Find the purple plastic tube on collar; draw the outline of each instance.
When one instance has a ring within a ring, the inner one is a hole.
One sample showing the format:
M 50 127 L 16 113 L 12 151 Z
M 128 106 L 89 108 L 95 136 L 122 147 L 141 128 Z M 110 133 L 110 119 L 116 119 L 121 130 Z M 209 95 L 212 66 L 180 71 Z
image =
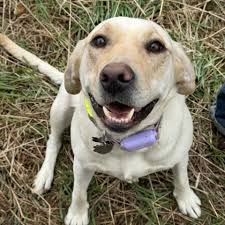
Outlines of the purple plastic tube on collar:
M 158 134 L 157 129 L 148 129 L 150 130 L 145 130 L 129 136 L 123 139 L 120 143 L 120 147 L 124 150 L 129 152 L 133 152 L 144 148 L 146 147 L 150 147 L 156 143 Z

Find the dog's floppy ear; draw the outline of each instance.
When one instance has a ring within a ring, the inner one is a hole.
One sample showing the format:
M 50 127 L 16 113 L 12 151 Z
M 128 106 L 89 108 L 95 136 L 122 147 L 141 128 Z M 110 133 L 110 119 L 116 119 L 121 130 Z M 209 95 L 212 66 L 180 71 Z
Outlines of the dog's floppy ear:
M 71 94 L 76 94 L 80 92 L 81 88 L 79 71 L 80 69 L 80 64 L 84 49 L 85 44 L 85 40 L 82 40 L 78 42 L 70 57 L 68 61 L 66 71 L 65 69 L 64 82 L 66 91 Z
M 195 74 L 193 66 L 190 60 L 187 56 L 181 45 L 174 41 L 173 40 L 173 44 L 175 63 L 175 79 L 177 87 L 177 92 L 180 94 L 185 95 L 189 95 L 193 93 L 195 89 Z

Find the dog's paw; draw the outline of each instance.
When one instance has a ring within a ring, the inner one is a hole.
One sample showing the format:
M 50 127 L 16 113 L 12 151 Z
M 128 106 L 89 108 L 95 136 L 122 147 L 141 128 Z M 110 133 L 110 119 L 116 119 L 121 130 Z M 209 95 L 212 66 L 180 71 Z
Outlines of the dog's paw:
M 185 215 L 187 215 L 193 218 L 197 218 L 200 217 L 201 213 L 201 209 L 200 208 L 201 202 L 197 195 L 190 189 L 190 190 L 182 192 L 178 192 L 174 191 L 174 197 L 176 198 L 178 205 L 179 208 L 181 212 Z
M 53 177 L 53 171 L 46 167 L 43 167 L 42 165 L 42 167 L 38 173 L 36 177 L 33 185 L 33 189 L 32 191 L 37 194 L 41 194 L 50 189 L 52 183 Z
M 89 221 L 88 216 L 88 208 L 84 210 L 77 212 L 73 209 L 75 208 L 70 207 L 67 214 L 65 218 L 65 224 L 68 225 L 88 225 Z

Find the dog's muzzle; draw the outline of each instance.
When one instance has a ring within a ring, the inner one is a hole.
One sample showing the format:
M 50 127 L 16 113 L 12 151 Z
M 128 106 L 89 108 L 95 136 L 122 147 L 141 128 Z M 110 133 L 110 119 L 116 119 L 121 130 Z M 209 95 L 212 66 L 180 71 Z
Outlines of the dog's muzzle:
M 96 101 L 94 96 L 90 92 L 89 95 L 90 101 L 93 108 L 97 115 L 106 127 L 113 131 L 118 132 L 122 132 L 127 130 L 141 122 L 152 110 L 159 99 L 157 98 L 142 107 L 136 107 L 132 100 L 132 96 L 134 92 L 135 86 L 135 81 L 136 77 L 134 72 L 130 66 L 124 63 L 110 63 L 105 66 L 100 73 L 100 77 L 101 93 L 104 100 L 104 103 L 101 105 Z

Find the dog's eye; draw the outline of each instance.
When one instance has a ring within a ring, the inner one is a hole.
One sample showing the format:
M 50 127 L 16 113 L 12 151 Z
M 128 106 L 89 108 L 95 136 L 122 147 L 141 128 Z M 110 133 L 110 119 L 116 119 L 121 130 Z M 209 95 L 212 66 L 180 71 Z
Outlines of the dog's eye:
M 150 41 L 150 42 L 146 44 L 146 50 L 149 52 L 156 53 L 163 52 L 161 51 L 165 50 L 165 46 L 159 41 L 157 40 L 153 40 L 155 41 Z
M 91 44 L 93 47 L 102 48 L 106 46 L 107 42 L 107 41 L 106 37 L 102 36 L 103 35 L 99 35 L 95 37 L 94 37 L 91 42 Z

